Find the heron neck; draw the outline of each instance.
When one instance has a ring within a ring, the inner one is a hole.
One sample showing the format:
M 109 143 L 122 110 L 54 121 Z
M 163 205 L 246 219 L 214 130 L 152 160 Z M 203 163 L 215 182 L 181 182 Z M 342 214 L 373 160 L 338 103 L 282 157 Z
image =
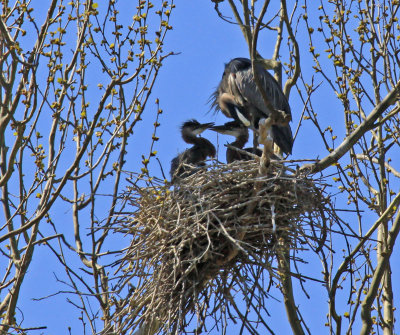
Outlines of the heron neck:
M 241 148 L 245 147 L 244 146 L 247 142 L 249 137 L 248 134 L 245 134 L 238 136 L 235 141 L 231 143 L 231 145 L 241 149 Z
M 190 132 L 186 131 L 182 131 L 182 137 L 185 142 L 191 144 L 196 144 L 198 139 L 199 139 L 198 137 Z
M 213 148 L 213 144 L 210 141 L 205 138 L 200 137 L 196 137 L 195 140 L 194 144 L 198 146 L 204 147 L 208 147 L 212 146 Z
M 208 140 L 204 138 L 198 137 L 196 137 L 196 142 L 194 148 L 200 149 L 205 155 L 204 159 L 207 157 L 215 157 L 216 154 L 216 150 L 214 145 Z

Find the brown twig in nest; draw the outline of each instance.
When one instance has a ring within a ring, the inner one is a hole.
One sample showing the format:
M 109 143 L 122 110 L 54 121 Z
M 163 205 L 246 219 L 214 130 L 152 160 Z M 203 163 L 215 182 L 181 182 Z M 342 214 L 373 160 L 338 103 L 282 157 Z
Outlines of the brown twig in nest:
M 329 207 L 329 200 L 323 193 L 324 185 L 310 179 L 285 166 L 282 162 L 271 161 L 267 174 L 260 176 L 259 166 L 255 161 L 228 164 L 217 164 L 198 170 L 193 174 L 183 179 L 172 191 L 168 185 L 153 183 L 152 187 L 130 189 L 130 199 L 137 212 L 121 221 L 121 230 L 132 236 L 132 242 L 122 264 L 129 268 L 137 282 L 128 307 L 121 311 L 121 315 L 126 317 L 124 328 L 129 327 L 147 326 L 152 334 L 162 328 L 166 331 L 184 331 L 190 315 L 197 315 L 197 326 L 203 327 L 208 307 L 220 304 L 229 305 L 240 315 L 234 302 L 232 290 L 246 296 L 249 292 L 243 292 L 243 288 L 255 290 L 252 294 L 263 301 L 267 293 L 254 274 L 267 272 L 272 281 L 276 273 L 272 263 L 277 248 L 298 248 L 307 243 L 314 243 L 317 247 L 324 243 L 320 238 L 325 235 L 319 213 Z M 243 271 L 252 272 L 251 276 L 245 275 Z M 212 295 L 215 299 L 213 303 L 209 302 Z

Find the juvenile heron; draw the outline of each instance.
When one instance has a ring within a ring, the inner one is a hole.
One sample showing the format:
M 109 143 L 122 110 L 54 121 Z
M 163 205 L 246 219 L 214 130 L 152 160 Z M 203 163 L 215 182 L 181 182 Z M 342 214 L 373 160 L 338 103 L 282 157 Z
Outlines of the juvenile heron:
M 237 121 L 231 121 L 233 122 L 228 122 L 223 125 L 219 126 L 214 126 L 210 128 L 210 129 L 222 134 L 233 136 L 236 138 L 234 142 L 230 143 L 230 146 L 237 147 L 235 148 L 243 149 L 244 145 L 248 142 L 249 137 L 248 128 L 241 123 Z M 250 155 L 238 151 L 232 148 L 228 147 L 226 151 L 226 159 L 227 163 L 239 160 L 249 160 L 254 159 Z M 246 148 L 245 151 L 252 153 L 258 156 L 262 156 L 262 150 L 258 148 Z
M 235 58 L 225 65 L 225 69 L 221 81 L 216 90 L 211 97 L 212 108 L 219 110 L 226 116 L 244 124 L 247 127 L 257 130 L 260 118 L 268 118 L 271 112 L 266 105 L 262 96 L 255 82 L 252 71 L 250 59 L 244 58 Z M 256 69 L 261 82 L 262 89 L 264 90 L 269 101 L 276 110 L 281 110 L 287 115 L 291 116 L 291 110 L 287 99 L 280 86 L 274 78 L 265 68 L 256 63 Z M 271 131 L 273 140 L 282 151 L 287 154 L 292 154 L 293 138 L 290 126 L 272 125 Z
M 216 150 L 213 144 L 205 138 L 197 137 L 200 134 L 214 125 L 214 123 L 208 123 L 200 124 L 197 120 L 193 119 L 183 123 L 181 130 L 182 137 L 185 142 L 193 145 L 191 148 L 187 149 L 171 160 L 171 171 L 170 172 L 172 183 L 176 177 L 187 175 L 185 172 L 189 172 L 190 168 L 184 165 L 192 165 L 196 167 L 205 166 L 204 161 L 209 157 L 214 157 L 216 154 Z

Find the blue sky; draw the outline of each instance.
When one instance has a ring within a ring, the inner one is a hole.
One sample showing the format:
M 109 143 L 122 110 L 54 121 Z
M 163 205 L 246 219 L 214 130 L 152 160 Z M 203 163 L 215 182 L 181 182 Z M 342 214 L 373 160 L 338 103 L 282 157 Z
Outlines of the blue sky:
M 157 134 L 160 139 L 155 147 L 166 174 L 168 175 L 170 160 L 187 147 L 180 136 L 179 127 L 187 119 L 195 118 L 201 122 L 215 122 L 220 125 L 228 120 L 223 116 L 209 113 L 208 99 L 219 82 L 222 75 L 224 64 L 234 57 L 248 57 L 248 49 L 241 32 L 238 26 L 226 23 L 219 18 L 213 8 L 211 1 L 176 1 L 176 7 L 173 12 L 171 22 L 173 29 L 167 37 L 165 44 L 165 52 L 171 51 L 181 53 L 166 60 L 153 90 L 153 100 L 160 98 L 160 106 L 164 111 L 160 119 L 161 125 Z M 78 334 L 79 323 L 76 319 L 79 313 L 69 304 L 65 302 L 66 296 L 58 296 L 39 302 L 34 302 L 30 299 L 53 293 L 57 286 L 50 284 L 55 282 L 55 274 L 63 272 L 57 265 L 54 270 L 48 266 L 47 249 L 38 248 L 26 282 L 23 286 L 22 294 L 26 326 L 40 326 L 45 324 L 49 327 L 43 334 L 67 334 L 67 326 L 72 325 L 72 334 Z M 326 290 L 319 284 L 306 283 L 311 299 L 307 299 L 294 279 L 297 302 L 302 310 L 303 316 L 314 334 L 320 333 L 328 310 Z M 136 172 L 140 167 L 140 155 L 148 153 L 151 140 L 152 126 L 157 110 L 154 104 L 149 103 L 142 124 L 133 134 L 128 148 L 129 156 L 125 168 Z M 305 122 L 294 145 L 292 158 L 310 158 L 323 157 L 326 153 L 313 129 Z M 335 112 L 335 104 L 326 104 L 327 96 L 333 92 L 325 92 L 315 101 L 314 106 L 321 114 L 321 123 L 325 126 L 332 123 L 338 132 L 338 139 L 343 139 L 342 111 Z M 283 304 L 270 298 L 270 310 L 271 316 L 268 320 L 273 329 L 279 330 L 279 334 L 290 334 L 290 327 L 287 321 Z M 298 123 L 303 106 L 294 90 L 290 98 L 293 117 L 292 128 L 294 132 Z M 266 59 L 272 54 L 275 41 L 272 34 L 266 34 L 259 42 L 261 53 Z M 215 143 L 219 143 L 220 151 L 220 160 L 224 160 L 224 152 L 223 145 L 232 138 L 219 136 L 212 132 L 207 132 L 203 135 Z M 320 268 L 319 261 L 315 257 L 302 267 L 308 273 Z M 310 68 L 312 64 L 305 51 L 302 63 L 305 69 Z M 150 173 L 160 176 L 158 164 L 152 163 Z M 393 279 L 400 281 L 398 271 Z M 274 296 L 280 300 L 280 294 L 276 291 Z M 307 48 L 307 41 L 303 40 L 303 47 Z M 62 211 L 61 217 L 67 213 Z
M 161 124 L 158 133 L 160 139 L 155 148 L 159 154 L 165 173 L 169 173 L 169 161 L 188 146 L 180 138 L 179 127 L 186 119 L 195 118 L 202 122 L 213 122 L 220 124 L 228 121 L 224 116 L 207 113 L 209 109 L 208 100 L 221 78 L 224 64 L 234 57 L 248 57 L 248 49 L 239 27 L 225 22 L 218 17 L 210 1 L 178 1 L 171 21 L 174 28 L 167 40 L 166 49 L 181 53 L 166 60 L 153 92 L 155 97 L 160 98 L 160 104 L 164 111 L 160 120 Z M 313 334 L 328 332 L 321 328 L 326 321 L 328 307 L 326 290 L 319 283 L 307 282 L 305 286 L 310 296 L 310 301 L 303 293 L 297 281 L 293 279 L 296 298 L 304 317 Z M 330 124 L 338 138 L 336 145 L 344 138 L 343 117 L 342 106 L 338 103 L 334 93 L 323 82 L 320 77 L 321 88 L 313 101 L 313 107 L 318 114 L 322 130 Z M 323 158 L 327 152 L 313 126 L 308 121 L 304 122 L 294 145 L 292 158 L 297 159 Z M 269 299 L 271 316 L 268 320 L 273 328 L 280 334 L 290 333 L 290 327 L 287 321 L 283 303 Z M 309 47 L 308 40 L 303 32 L 305 38 L 300 38 L 303 74 L 308 81 L 314 73 L 311 55 L 306 51 Z M 275 34 L 269 33 L 260 36 L 259 49 L 262 55 L 266 58 L 271 57 L 275 43 Z M 292 128 L 294 133 L 298 123 L 303 106 L 294 87 L 290 99 L 293 117 Z M 220 160 L 225 160 L 223 145 L 232 139 L 228 137 L 220 136 L 212 132 L 207 132 L 203 135 L 220 146 Z M 308 274 L 320 271 L 321 266 L 317 257 L 304 254 L 309 263 L 302 266 L 303 271 Z M 338 309 L 339 314 L 347 310 L 347 293 L 338 298 L 343 307 Z M 342 246 L 338 239 L 334 245 L 338 258 L 335 263 L 339 265 Z M 338 199 L 335 204 L 343 208 L 350 208 L 346 204 L 346 199 Z M 150 172 L 159 175 L 158 164 L 153 164 Z M 375 216 L 364 216 L 364 224 L 374 221 Z M 394 268 L 394 282 L 400 282 L 399 272 Z M 221 4 L 221 8 L 229 9 L 222 12 L 230 16 L 230 8 Z M 128 161 L 129 166 L 135 167 L 136 162 Z M 301 24 L 298 28 L 298 36 L 301 36 Z M 347 219 L 351 222 L 355 218 L 348 215 Z M 134 150 L 141 149 L 133 142 Z M 139 132 L 145 132 L 147 127 L 143 127 Z M 342 326 L 347 327 L 345 318 Z M 279 293 L 274 296 L 280 300 Z M 398 259 L 398 251 L 394 259 Z M 285 55 L 281 55 L 284 60 Z
M 220 124 L 230 121 L 221 114 L 208 113 L 210 107 L 208 99 L 217 86 L 222 76 L 224 64 L 236 57 L 249 57 L 247 45 L 238 26 L 226 22 L 219 18 L 213 7 L 212 1 L 178 1 L 171 20 L 173 29 L 167 38 L 165 52 L 170 51 L 181 53 L 167 59 L 159 76 L 153 92 L 154 96 L 160 98 L 160 106 L 165 112 L 160 119 L 161 125 L 158 132 L 160 139 L 156 146 L 165 172 L 169 171 L 170 160 L 188 146 L 180 137 L 179 126 L 188 119 L 195 118 L 202 122 L 213 122 Z M 321 157 L 327 154 L 320 145 L 318 135 L 312 126 L 307 127 L 307 122 L 303 122 L 303 126 L 300 130 L 291 158 L 296 159 Z M 331 102 L 328 108 L 322 95 L 320 99 L 313 102 L 315 107 L 323 106 L 319 111 L 322 126 L 325 127 L 335 121 L 333 128 L 338 131 L 338 139 L 344 138 L 341 132 L 343 130 L 341 113 L 334 112 L 335 102 Z M 260 34 L 259 50 L 265 58 L 271 58 L 275 44 L 275 34 L 270 32 Z M 297 127 L 303 108 L 303 104 L 296 93 L 294 86 L 290 97 L 293 119 L 291 125 L 294 134 Z M 233 139 L 228 136 L 223 136 L 209 131 L 202 135 L 222 146 Z M 307 53 L 302 53 L 302 66 L 310 67 L 314 64 Z M 145 133 L 151 128 L 145 126 L 138 130 L 137 135 L 146 141 Z M 133 139 L 130 144 L 134 147 L 133 152 L 138 152 L 143 148 Z M 219 6 L 224 9 L 223 14 L 231 15 L 230 8 L 223 3 Z M 308 80 L 315 71 L 309 71 L 303 74 Z M 147 118 L 154 120 L 155 108 L 152 113 L 146 114 Z M 219 160 L 225 160 L 224 148 L 220 153 Z M 302 47 L 308 47 L 307 39 L 301 40 Z M 158 163 L 151 172 L 159 174 Z M 324 94 L 334 95 L 329 90 Z M 136 162 L 129 162 L 130 166 L 134 166 Z M 286 59 L 286 55 L 282 55 L 282 60 Z
M 180 152 L 187 148 L 187 144 L 182 141 L 179 130 L 181 123 L 188 119 L 195 118 L 202 122 L 214 122 L 221 124 L 228 121 L 224 116 L 208 113 L 209 109 L 208 99 L 220 81 L 225 63 L 236 57 L 248 57 L 248 50 L 241 32 L 237 26 L 228 24 L 217 17 L 210 1 L 178 1 L 171 20 L 173 29 L 167 37 L 164 52 L 173 51 L 180 54 L 168 58 L 165 62 L 153 90 L 153 100 L 160 98 L 160 106 L 164 111 L 160 119 L 161 125 L 157 134 L 160 138 L 155 147 L 165 172 L 169 173 L 170 160 Z M 67 327 L 72 325 L 72 334 L 80 334 L 79 312 L 72 306 L 66 302 L 67 295 L 60 295 L 38 302 L 30 300 L 55 293 L 60 286 L 56 283 L 56 277 L 61 278 L 65 276 L 61 267 L 54 263 L 54 267 L 48 265 L 55 261 L 53 256 L 49 257 L 47 248 L 38 248 L 35 252 L 34 260 L 22 289 L 21 303 L 24 308 L 25 325 L 34 327 L 44 325 L 48 327 L 43 334 L 67 334 Z M 149 103 L 142 124 L 136 129 L 130 140 L 126 170 L 137 171 L 140 167 L 140 155 L 148 153 L 150 144 L 152 125 L 157 110 L 155 104 Z M 271 300 L 271 323 L 279 326 L 282 333 L 289 333 L 290 328 L 287 322 L 283 305 Z M 225 160 L 225 155 L 223 145 L 232 139 L 228 137 L 221 137 L 211 131 L 203 135 L 220 146 L 220 160 Z M 58 218 L 69 224 L 70 211 L 60 206 Z M 316 307 L 307 309 L 313 318 L 318 311 L 323 318 L 326 311 Z M 299 116 L 297 108 L 293 107 L 293 126 L 298 123 Z M 160 176 L 159 164 L 153 164 L 150 173 Z M 268 47 L 265 47 L 265 56 L 268 57 Z M 298 156 L 297 149 L 296 145 L 294 155 Z M 274 43 L 274 39 L 265 43 Z M 275 298 L 281 298 L 275 294 Z

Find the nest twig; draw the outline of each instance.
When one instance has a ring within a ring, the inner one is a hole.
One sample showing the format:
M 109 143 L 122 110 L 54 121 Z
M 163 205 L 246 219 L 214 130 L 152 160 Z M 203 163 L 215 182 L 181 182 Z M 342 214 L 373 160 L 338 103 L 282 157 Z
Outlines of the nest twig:
M 235 306 L 230 290 L 251 286 L 242 284 L 250 279 L 260 295 L 267 295 L 266 290 L 261 290 L 256 274 L 266 269 L 272 281 L 275 275 L 272 260 L 277 248 L 299 248 L 306 243 L 314 243 L 315 248 L 320 248 L 326 237 L 320 213 L 328 208 L 329 198 L 323 193 L 324 185 L 298 173 L 281 162 L 272 162 L 266 175 L 259 176 L 259 165 L 255 161 L 227 164 L 217 164 L 199 170 L 183 179 L 171 190 L 169 186 L 160 182 L 150 187 L 130 189 L 130 199 L 136 211 L 121 223 L 121 229 L 132 236 L 132 242 L 124 260 L 137 281 L 135 290 L 131 297 L 131 304 L 124 312 L 127 317 L 125 325 L 138 326 L 157 322 L 157 326 L 167 331 L 183 331 L 189 321 L 188 314 L 197 315 L 197 327 L 203 328 L 212 293 L 215 297 L 214 305 L 222 302 Z M 249 271 L 252 275 L 243 275 L 243 271 Z

